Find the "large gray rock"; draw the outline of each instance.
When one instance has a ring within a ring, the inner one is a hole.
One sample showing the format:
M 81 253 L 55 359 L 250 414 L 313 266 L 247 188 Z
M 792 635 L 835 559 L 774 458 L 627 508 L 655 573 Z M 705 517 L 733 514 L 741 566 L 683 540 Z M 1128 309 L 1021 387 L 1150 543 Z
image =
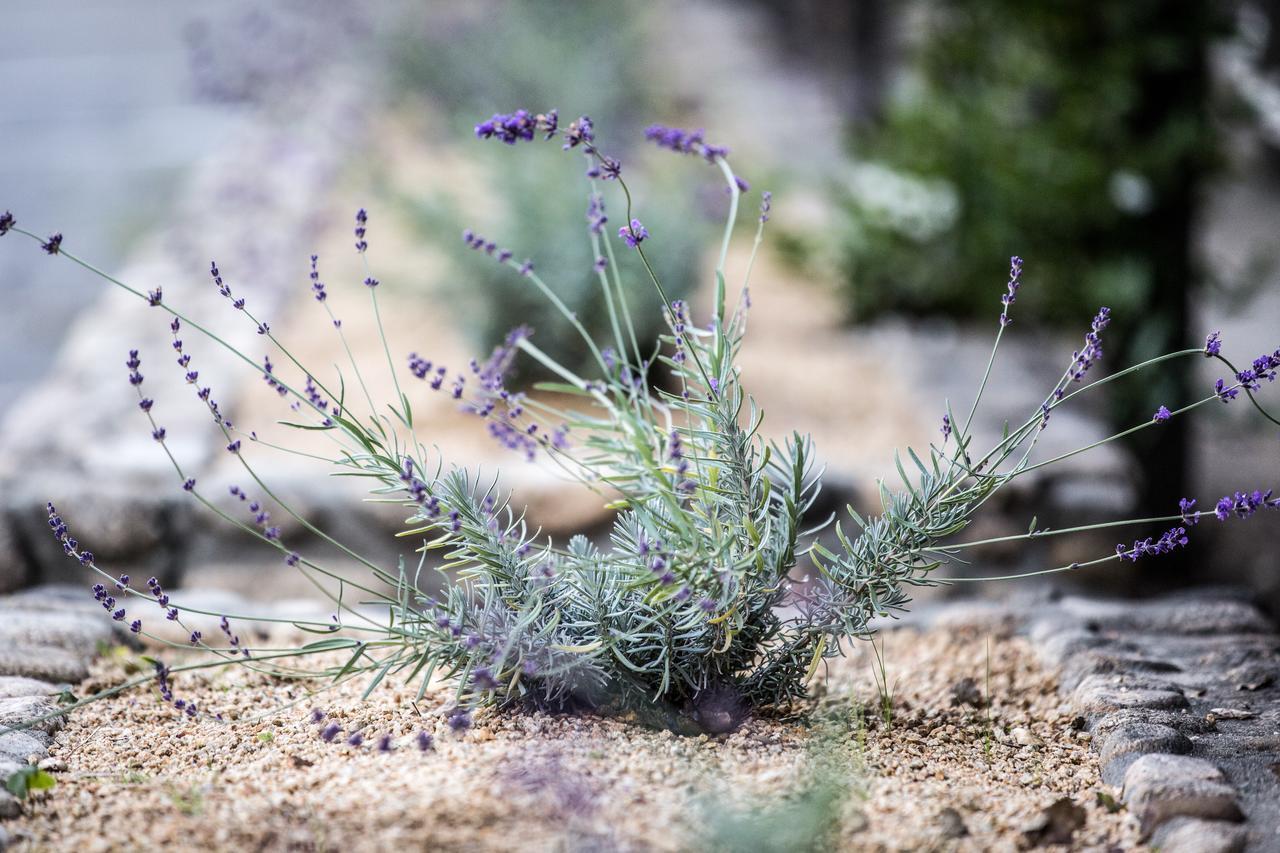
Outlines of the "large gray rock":
M 1072 702 L 1076 712 L 1088 716 L 1102 715 L 1125 708 L 1143 708 L 1161 710 L 1175 710 L 1188 707 L 1188 701 L 1177 685 L 1154 678 L 1131 676 L 1091 675 L 1082 680 L 1072 694 Z
M 0 648 L 0 676 L 19 676 L 60 683 L 74 683 L 84 680 L 88 674 L 88 661 L 93 649 L 80 654 L 55 646 L 18 645 Z
M 57 710 L 56 703 L 46 698 L 29 696 L 17 698 L 0 699 L 0 731 L 43 717 Z M 61 715 L 42 720 L 32 727 L 52 735 L 63 726 L 65 719 Z
M 1100 631 L 1122 633 L 1171 634 L 1189 636 L 1254 633 L 1269 633 L 1274 630 L 1268 619 L 1257 608 L 1248 602 L 1224 597 L 1198 599 L 1173 596 L 1149 602 L 1103 602 L 1093 599 L 1066 597 L 1060 602 L 1065 610 L 1087 621 L 1090 626 Z
M 38 730 L 0 730 L 0 755 L 24 763 L 32 756 L 44 757 L 47 753 L 47 747 L 49 743 L 49 736 Z
M 18 676 L 0 676 L 0 699 L 46 696 L 60 692 L 60 686 L 45 681 Z
M 1238 824 L 1219 820 L 1206 820 L 1197 818 L 1179 817 L 1168 821 L 1153 835 L 1153 846 L 1163 853 L 1242 853 L 1245 849 L 1248 838 L 1247 828 Z
M 1144 839 L 1149 837 L 1159 826 L 1172 819 L 1180 816 L 1237 822 L 1243 820 L 1235 790 L 1216 766 L 1204 760 L 1187 756 L 1148 754 L 1140 757 L 1129 766 L 1123 781 L 1123 799 L 1137 820 Z
M 1153 753 L 1162 753 L 1183 755 L 1191 752 L 1192 743 L 1186 736 L 1169 726 L 1144 722 L 1130 722 L 1113 729 L 1103 741 L 1100 757 L 1103 782 L 1109 785 L 1118 786 L 1123 782 L 1127 769 L 1142 755 Z
M 114 635 L 111 619 L 100 609 L 101 615 L 60 614 L 53 612 L 31 612 L 0 607 L 0 646 L 48 646 L 85 654 L 92 654 L 100 643 L 110 643 Z

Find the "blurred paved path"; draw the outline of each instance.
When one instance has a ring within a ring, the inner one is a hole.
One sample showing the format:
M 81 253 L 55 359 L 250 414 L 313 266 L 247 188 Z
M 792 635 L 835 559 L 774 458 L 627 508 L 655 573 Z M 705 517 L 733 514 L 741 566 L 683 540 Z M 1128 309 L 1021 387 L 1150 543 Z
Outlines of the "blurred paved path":
M 167 197 L 190 163 L 218 147 L 243 120 L 242 111 L 232 106 L 198 102 L 190 80 L 184 30 L 196 12 L 206 19 L 232 15 L 244 5 L 240 0 L 195 6 L 158 0 L 118 0 L 104 5 L 74 0 L 6 0 L 0 7 L 0 160 L 0 210 L 11 209 L 22 224 L 39 232 L 60 230 L 73 236 L 80 252 L 110 268 L 119 264 L 132 244 L 167 214 Z M 71 273 L 66 264 L 51 264 L 31 245 L 0 247 L 0 414 L 23 387 L 43 376 L 66 331 L 67 302 L 84 299 L 96 291 L 95 281 Z

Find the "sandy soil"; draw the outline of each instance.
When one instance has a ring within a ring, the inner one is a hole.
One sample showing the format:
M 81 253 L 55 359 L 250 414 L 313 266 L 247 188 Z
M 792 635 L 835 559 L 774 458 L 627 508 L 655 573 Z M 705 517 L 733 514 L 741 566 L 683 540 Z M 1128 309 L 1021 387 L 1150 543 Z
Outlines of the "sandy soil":
M 997 636 L 989 640 L 984 630 L 900 630 L 886 633 L 884 660 L 893 695 L 890 725 L 880 711 L 871 646 L 860 642 L 831 669 L 808 713 L 751 718 L 735 734 L 684 738 L 611 719 L 516 712 L 482 712 L 463 735 L 450 732 L 443 715 L 451 696 L 447 685 L 433 686 L 419 702 L 405 685 L 383 684 L 363 703 L 357 683 L 311 698 L 298 682 L 275 681 L 241 669 L 176 675 L 174 692 L 227 719 L 186 720 L 149 690 L 109 699 L 74 714 L 51 751 L 59 784 L 30 803 L 27 816 L 7 826 L 21 849 L 332 850 L 439 849 L 470 850 L 765 850 L 792 849 L 1009 851 L 1034 845 L 1025 831 L 1050 804 L 1067 796 L 1083 807 L 1086 818 L 1070 849 L 1136 848 L 1136 833 L 1124 817 L 1099 805 L 1096 759 L 1023 639 Z M 973 678 L 978 703 L 990 690 L 991 709 L 955 702 L 954 685 Z M 321 707 L 345 732 L 326 744 L 309 714 Z M 117 656 L 101 664 L 94 680 L 103 685 L 118 677 L 128 662 Z M 420 730 L 433 735 L 433 748 L 423 753 L 415 743 Z M 366 739 L 358 748 L 345 743 L 346 732 L 359 729 Z M 377 740 L 391 734 L 394 751 L 379 752 Z M 254 723 L 244 719 L 294 703 Z

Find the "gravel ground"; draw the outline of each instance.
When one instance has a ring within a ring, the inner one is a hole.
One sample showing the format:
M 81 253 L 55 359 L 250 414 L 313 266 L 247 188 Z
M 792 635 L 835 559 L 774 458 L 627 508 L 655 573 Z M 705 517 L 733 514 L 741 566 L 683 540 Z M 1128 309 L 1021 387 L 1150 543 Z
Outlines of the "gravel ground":
M 51 749 L 49 762 L 59 784 L 29 802 L 26 817 L 7 826 L 19 849 L 246 849 L 673 850 L 707 849 L 1016 850 L 1045 841 L 1045 808 L 1064 797 L 1082 806 L 1071 849 L 1136 848 L 1136 832 L 1122 811 L 1113 814 L 1100 804 L 1096 758 L 1025 641 L 1011 636 L 990 639 L 990 714 L 980 705 L 987 692 L 988 635 L 953 628 L 943 631 L 900 629 L 884 634 L 886 672 L 893 691 L 891 726 L 880 715 L 870 644 L 860 642 L 832 667 L 810 714 L 750 719 L 733 735 L 685 738 L 612 719 L 525 713 L 478 713 L 472 730 L 454 735 L 443 720 L 451 693 L 439 684 L 418 703 L 403 685 L 383 684 L 363 703 L 356 683 L 308 698 L 298 682 L 274 681 L 242 669 L 176 675 L 174 692 L 233 722 L 185 721 L 148 691 L 109 699 L 75 713 Z M 364 746 L 323 742 L 308 713 L 319 706 L 347 730 L 365 733 Z M 131 660 L 118 655 L 105 657 L 81 692 L 119 677 Z M 381 754 L 374 745 L 383 733 L 395 737 L 395 751 Z M 418 751 L 415 736 L 424 729 L 435 739 L 431 751 Z M 253 723 L 245 718 L 290 705 Z M 964 678 L 974 679 L 970 691 L 955 687 Z

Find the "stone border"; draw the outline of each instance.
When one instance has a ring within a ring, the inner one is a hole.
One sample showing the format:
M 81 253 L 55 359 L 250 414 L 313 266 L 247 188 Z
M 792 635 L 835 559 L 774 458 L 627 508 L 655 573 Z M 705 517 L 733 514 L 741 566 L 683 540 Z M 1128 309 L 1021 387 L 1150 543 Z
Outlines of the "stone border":
M 1166 853 L 1280 849 L 1280 660 L 1280 636 L 1271 622 L 1244 597 L 1228 592 L 1197 591 L 1144 602 L 1121 602 L 1068 597 L 1033 611 L 1023 625 L 1044 663 L 1061 671 L 1060 687 L 1100 755 L 1102 782 L 1121 788 L 1121 798 L 1137 822 L 1144 839 Z

